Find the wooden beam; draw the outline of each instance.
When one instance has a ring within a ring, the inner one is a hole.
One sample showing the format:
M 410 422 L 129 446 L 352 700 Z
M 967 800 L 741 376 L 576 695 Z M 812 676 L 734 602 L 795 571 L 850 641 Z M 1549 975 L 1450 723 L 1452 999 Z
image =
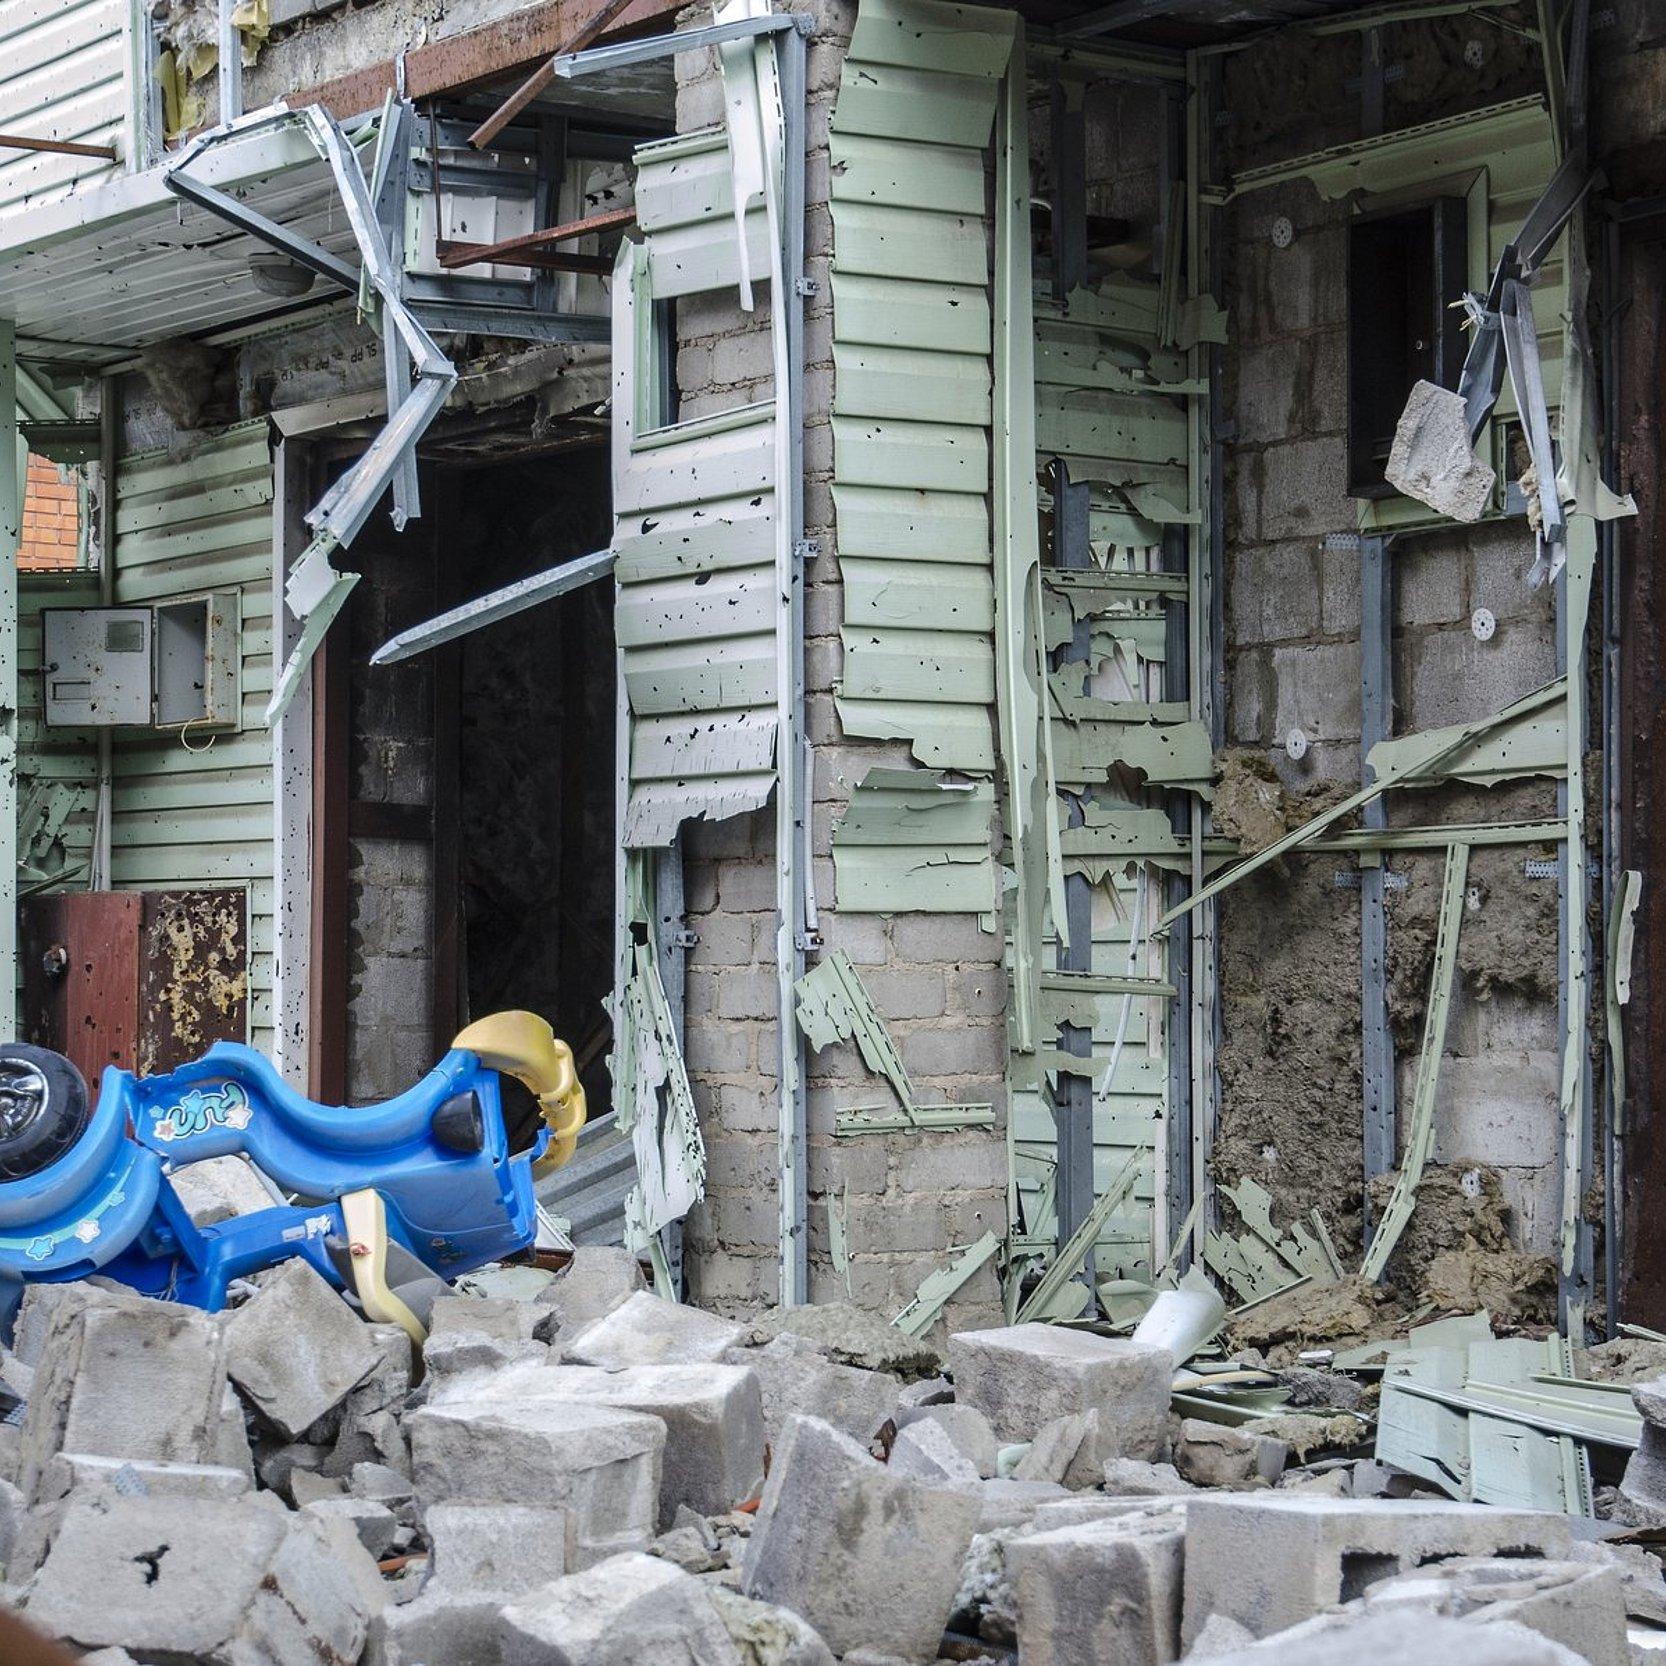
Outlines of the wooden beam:
M 631 0 L 605 0 L 592 17 L 544 63 L 534 70 L 512 94 L 470 135 L 469 144 L 476 149 L 484 148 L 519 113 L 555 81 L 554 61 L 556 57 L 581 51 L 595 40 L 626 8 Z
M 113 161 L 117 160 L 116 147 L 7 134 L 0 134 L 0 148 L 90 157 Z
M 490 244 L 439 240 L 437 247 L 441 267 L 449 270 L 476 264 L 495 263 L 543 267 L 554 270 L 605 273 L 612 268 L 611 256 L 555 253 L 554 245 L 634 225 L 637 211 L 631 207 L 610 211 Z
M 560 52 L 598 11 L 597 0 L 542 0 L 495 22 L 411 49 L 405 56 L 405 92 L 412 100 L 456 93 L 521 75 Z M 379 109 L 387 93 L 398 89 L 395 60 L 387 59 L 321 83 L 285 98 L 292 108 L 315 102 L 340 120 Z M 685 0 L 631 0 L 606 33 L 618 39 L 668 32 Z

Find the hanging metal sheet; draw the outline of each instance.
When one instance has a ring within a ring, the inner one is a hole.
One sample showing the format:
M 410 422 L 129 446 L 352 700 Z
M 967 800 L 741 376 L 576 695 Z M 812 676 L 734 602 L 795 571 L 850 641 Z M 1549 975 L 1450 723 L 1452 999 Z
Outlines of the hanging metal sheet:
M 847 734 L 909 741 L 921 763 L 992 772 L 995 760 L 988 711 L 995 694 L 989 490 L 991 394 L 988 227 L 984 210 L 985 155 L 1016 22 L 1010 14 L 925 0 L 863 0 L 832 119 L 834 407 L 834 497 L 845 591 L 844 678 L 837 705 Z

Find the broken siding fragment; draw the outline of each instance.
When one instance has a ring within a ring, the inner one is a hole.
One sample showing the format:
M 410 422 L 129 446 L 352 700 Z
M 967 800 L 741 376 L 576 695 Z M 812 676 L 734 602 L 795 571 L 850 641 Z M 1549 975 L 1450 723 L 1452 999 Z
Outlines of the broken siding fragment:
M 993 772 L 994 754 L 988 709 L 995 697 L 990 512 L 991 335 L 985 183 L 986 152 L 1015 24 L 1010 14 L 925 0 L 863 0 L 843 72 L 832 124 L 834 404 L 834 497 L 845 602 L 843 679 L 836 704 L 848 735 L 908 741 L 923 764 Z
M 615 992 L 609 1003 L 616 1028 L 610 1060 L 619 1130 L 631 1138 L 637 1182 L 624 1201 L 626 1245 L 653 1253 L 656 1269 L 661 1269 L 660 1232 L 683 1217 L 704 1194 L 706 1167 L 704 1142 L 680 1045 L 677 1022 L 661 979 L 654 939 L 657 908 L 650 854 L 633 850 L 625 856 L 625 905 L 626 913 Z M 552 1198 L 560 1199 L 560 1187 L 552 1188 Z
M 935 771 L 871 769 L 853 792 L 849 806 L 832 831 L 838 907 L 845 912 L 889 913 L 899 911 L 992 912 L 997 904 L 991 838 L 994 791 L 992 781 L 951 782 Z
M 882 1107 L 850 1107 L 836 1112 L 835 1132 L 842 1135 L 880 1133 L 925 1128 L 956 1128 L 993 1123 L 994 1113 L 991 1105 L 922 1105 L 916 1100 L 914 1087 L 893 1040 L 853 965 L 842 950 L 834 950 L 794 985 L 798 1023 L 812 1048 L 818 1050 L 842 1041 L 854 1041 L 869 1070 L 886 1077 L 900 1105 L 900 1113 L 891 1115 Z

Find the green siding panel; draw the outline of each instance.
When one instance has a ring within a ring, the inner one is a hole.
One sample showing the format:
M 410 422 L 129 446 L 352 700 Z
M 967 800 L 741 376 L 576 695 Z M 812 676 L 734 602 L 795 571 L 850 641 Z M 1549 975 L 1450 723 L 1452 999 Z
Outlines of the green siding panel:
M 235 587 L 241 594 L 242 721 L 238 731 L 182 736 L 176 731 L 116 731 L 113 750 L 112 883 L 119 888 L 151 889 L 203 885 L 242 885 L 249 895 L 250 1041 L 269 1050 L 272 1039 L 271 975 L 274 946 L 274 804 L 271 742 L 262 715 L 271 681 L 272 547 L 272 474 L 265 423 L 240 425 L 209 441 L 185 464 L 153 452 L 124 460 L 118 479 L 115 600 L 118 605 L 155 602 Z

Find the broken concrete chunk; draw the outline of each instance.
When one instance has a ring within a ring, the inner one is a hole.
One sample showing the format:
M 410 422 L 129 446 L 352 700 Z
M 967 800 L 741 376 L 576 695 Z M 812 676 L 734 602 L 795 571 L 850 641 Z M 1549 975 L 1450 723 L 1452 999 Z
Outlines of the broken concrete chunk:
M 35 1382 L 25 1415 L 19 1451 L 19 1484 L 30 1498 L 39 1497 L 47 1466 L 61 1453 L 163 1464 L 214 1465 L 224 1440 L 222 1417 L 227 1371 L 226 1345 L 220 1322 L 197 1309 L 137 1296 L 113 1297 L 97 1290 L 35 1308 L 51 1314 L 39 1339 Z
M 436 1504 L 425 1513 L 425 1529 L 431 1546 L 426 1589 L 459 1593 L 517 1595 L 568 1571 L 576 1548 L 575 1519 L 571 1510 L 515 1504 L 446 1504 Z
M 505 1604 L 570 1571 L 575 1548 L 572 1512 L 524 1505 L 440 1504 L 429 1509 L 424 1523 L 431 1547 L 427 1573 L 417 1597 L 385 1611 L 374 1631 L 372 1656 L 388 1666 L 496 1666 L 499 1660 L 498 1615 Z
M 707 1597 L 740 1653 L 743 1666 L 832 1666 L 833 1656 L 822 1638 L 797 1615 L 787 1609 L 752 1599 L 714 1583 L 706 1587 Z
M 660 1495 L 659 1526 L 668 1528 L 681 1505 L 708 1515 L 721 1514 L 759 1494 L 764 1474 L 765 1435 L 759 1379 L 751 1369 L 730 1364 L 641 1366 L 608 1373 L 580 1365 L 536 1369 L 529 1391 L 644 1413 L 661 1419 L 667 1431 Z M 503 1374 L 492 1386 L 492 1394 L 514 1397 L 525 1370 Z
M 1576 1540 L 1569 1548 L 1568 1560 L 1589 1562 L 1614 1568 L 1621 1581 L 1622 1597 L 1628 1616 L 1666 1629 L 1666 1575 L 1659 1560 L 1642 1546 L 1599 1541 L 1585 1542 Z
M 1657 1377 L 1632 1384 L 1631 1397 L 1638 1412 L 1648 1424 L 1666 1429 L 1666 1377 Z
M 632 1366 L 715 1363 L 739 1342 L 745 1327 L 717 1316 L 640 1291 L 605 1316 L 584 1327 L 569 1340 L 563 1338 L 562 1357 L 566 1362 L 616 1370 Z
M 889 1467 L 894 1474 L 911 1476 L 932 1483 L 977 1483 L 980 1478 L 976 1465 L 961 1452 L 946 1429 L 940 1423 L 922 1421 L 899 1430 L 890 1450 Z
M 171 1172 L 168 1179 L 194 1225 L 201 1228 L 274 1207 L 278 1201 L 248 1161 L 235 1154 L 195 1162 Z
M 409 1470 L 409 1449 L 400 1422 L 411 1385 L 414 1351 L 410 1337 L 397 1325 L 372 1325 L 366 1329 L 379 1357 L 377 1366 L 351 1390 L 341 1406 L 334 1447 L 321 1466 L 325 1474 L 345 1476 L 359 1463 L 378 1463 L 407 1474 Z
M 365 1643 L 370 1610 L 346 1561 L 344 1542 L 304 1515 L 292 1515 L 252 1497 L 234 1501 L 101 1497 L 71 1501 L 50 1550 L 28 1593 L 27 1618 L 47 1634 L 89 1649 L 121 1646 L 143 1660 L 187 1658 L 203 1666 L 244 1666 L 251 1661 L 304 1661 L 321 1666 L 354 1666 Z
M 516 1373 L 527 1390 L 516 1400 L 474 1395 L 425 1407 L 408 1416 L 415 1490 L 426 1506 L 447 1502 L 508 1503 L 567 1507 L 574 1512 L 579 1543 L 592 1555 L 645 1544 L 655 1531 L 666 1433 L 662 1421 L 639 1413 L 579 1401 L 562 1394 L 535 1396 L 530 1380 L 545 1373 L 535 1366 Z
M 1017 1536 L 1006 1547 L 1007 1573 L 1016 1597 L 1018 1646 L 1022 1666 L 1096 1666 L 1112 1660 L 1120 1666 L 1163 1666 L 1179 1654 L 1185 1531 L 1184 1508 L 1142 1512 Z
M 1397 425 L 1384 477 L 1392 486 L 1441 513 L 1463 522 L 1477 521 L 1489 507 L 1496 478 L 1494 471 L 1475 454 L 1470 439 L 1464 400 L 1456 393 L 1423 380 L 1416 382 Z
M 608 1246 L 578 1246 L 568 1266 L 534 1298 L 534 1305 L 540 1310 L 535 1335 L 548 1342 L 558 1331 L 570 1336 L 613 1311 L 633 1295 L 645 1289 L 647 1284 L 634 1251 Z
M 549 1582 L 506 1606 L 499 1617 L 498 1634 L 503 1666 L 742 1666 L 741 1655 L 701 1582 L 665 1561 L 637 1553 L 611 1557 L 583 1572 Z
M 924 1421 L 934 1422 L 942 1427 L 960 1454 L 973 1464 L 979 1477 L 987 1479 L 995 1475 L 998 1449 L 994 1432 L 986 1417 L 975 1408 L 944 1402 L 899 1411 L 896 1418 L 899 1428 L 907 1428 Z
M 303 1508 L 314 1503 L 341 1498 L 348 1495 L 344 1480 L 325 1476 L 305 1469 L 295 1468 L 289 1476 L 289 1495 L 296 1508 Z
M 413 1496 L 413 1484 L 409 1476 L 382 1464 L 367 1462 L 355 1465 L 347 1477 L 348 1491 L 353 1496 L 384 1503 L 392 1507 L 410 1500 Z
M 1124 1456 L 1156 1461 L 1162 1454 L 1174 1368 L 1172 1356 L 1166 1349 L 1036 1323 L 950 1336 L 949 1353 L 958 1404 L 970 1404 L 986 1415 L 1001 1441 L 1024 1441 L 1054 1419 L 1093 1410 L 1099 1412 L 1096 1460 Z
M 1290 1451 L 1285 1441 L 1194 1418 L 1183 1419 L 1174 1456 L 1174 1468 L 1187 1481 L 1202 1487 L 1239 1486 L 1256 1479 L 1270 1484 L 1282 1473 Z
M 1582 1666 L 1582 1657 L 1512 1622 L 1479 1626 L 1412 1608 L 1367 1615 L 1343 1614 L 1211 1658 L 1214 1666 L 1361 1666 L 1432 1666 L 1436 1663 L 1461 1662 L 1463 1666 Z
M 1172 1463 L 1151 1463 L 1136 1459 L 1118 1458 L 1105 1461 L 1103 1468 L 1102 1489 L 1109 1495 L 1135 1498 L 1182 1495 L 1195 1490 L 1191 1483 L 1182 1478 Z
M 1073 1471 L 1082 1486 L 1096 1486 L 1102 1472 L 1102 1464 L 1094 1464 L 1090 1459 L 1098 1443 L 1098 1415 L 1097 1408 L 1052 1419 L 1039 1429 L 1012 1471 L 1012 1478 L 1021 1481 L 1050 1481 L 1069 1486 Z M 1079 1465 L 1078 1460 L 1085 1448 L 1090 1461 Z
M 541 1314 L 533 1304 L 507 1299 L 450 1294 L 438 1297 L 433 1303 L 427 1339 L 422 1350 L 427 1371 L 435 1377 L 456 1377 L 468 1372 L 496 1370 L 521 1361 L 540 1361 L 548 1355 L 545 1346 L 534 1339 L 534 1328 Z
M 728 1362 L 748 1366 L 757 1372 L 761 1387 L 766 1434 L 772 1445 L 778 1440 L 787 1418 L 796 1415 L 819 1417 L 865 1445 L 887 1420 L 897 1416 L 902 1390 L 898 1379 L 888 1373 L 857 1368 L 832 1361 L 817 1343 L 793 1333 L 785 1333 L 758 1347 L 734 1347 L 724 1355 Z
M 745 1559 L 742 1588 L 748 1596 L 781 1604 L 806 1619 L 839 1656 L 864 1646 L 923 1660 L 934 1655 L 955 1594 L 961 1566 L 980 1511 L 972 1491 L 938 1488 L 889 1472 L 849 1438 L 818 1419 L 790 1419 L 775 1457 Z
M 305 1510 L 323 1520 L 345 1522 L 370 1556 L 379 1559 L 387 1553 L 397 1533 L 399 1524 L 392 1510 L 386 1506 L 372 1501 L 345 1496 L 317 1499 L 305 1505 Z
M 890 1372 L 904 1378 L 937 1377 L 943 1362 L 937 1350 L 872 1313 L 845 1301 L 773 1309 L 751 1322 L 750 1337 L 761 1344 L 775 1337 L 790 1334 L 811 1343 L 830 1360 L 865 1370 Z
M 715 1571 L 729 1564 L 718 1536 L 706 1518 L 684 1508 L 679 1510 L 672 1527 L 655 1538 L 648 1547 L 649 1553 L 670 1561 L 688 1573 L 703 1573 Z
M 314 1423 L 342 1402 L 353 1387 L 378 1366 L 380 1356 L 365 1326 L 327 1281 L 304 1260 L 296 1257 L 264 1274 L 257 1294 L 226 1321 L 229 1375 L 260 1415 L 290 1440 L 297 1440 Z
M 1184 1633 L 1187 1644 L 1210 1613 L 1223 1613 L 1263 1638 L 1332 1605 L 1361 1595 L 1367 1585 L 1436 1557 L 1512 1554 L 1557 1555 L 1569 1544 L 1568 1526 L 1562 1516 L 1481 1505 L 1371 1499 L 1340 1500 L 1269 1491 L 1234 1494 L 1197 1493 L 1187 1503 Z
M 1371 1586 L 1364 1593 L 1365 1612 L 1410 1605 L 1457 1618 L 1485 1623 L 1514 1622 L 1564 1646 L 1596 1666 L 1631 1666 L 1619 1572 L 1615 1568 L 1574 1561 L 1543 1561 L 1515 1557 L 1462 1559 L 1434 1564 Z

